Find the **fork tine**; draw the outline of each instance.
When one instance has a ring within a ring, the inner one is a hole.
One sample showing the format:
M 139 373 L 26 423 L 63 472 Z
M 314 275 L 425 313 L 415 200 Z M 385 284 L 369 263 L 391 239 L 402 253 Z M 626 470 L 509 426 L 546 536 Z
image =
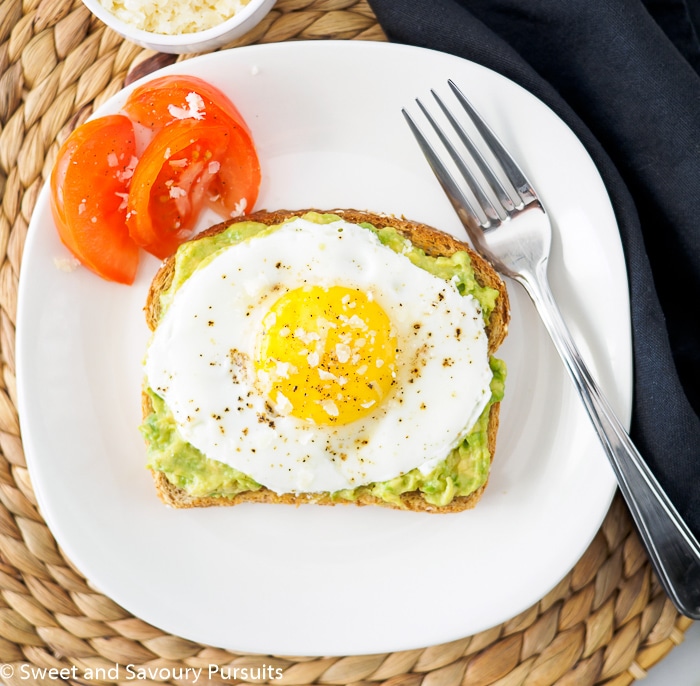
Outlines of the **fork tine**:
M 471 119 L 482 137 L 498 161 L 525 206 L 538 198 L 532 186 L 519 166 L 501 143 L 495 134 L 477 112 L 466 97 L 452 80 L 448 80 L 448 84 L 460 103 Z
M 431 89 L 431 93 L 453 128 L 456 132 L 470 155 L 484 176 L 487 182 L 494 192 L 506 212 L 512 211 L 515 207 L 513 201 L 498 177 L 493 170 L 462 125 L 454 116 L 435 91 Z M 454 148 L 450 147 L 451 155 Z M 456 163 L 461 166 L 459 162 L 455 159 Z M 480 203 L 484 201 L 479 197 Z
M 466 227 L 474 226 L 486 228 L 461 188 L 455 181 L 453 176 L 432 147 L 420 129 L 415 123 L 406 109 L 402 108 L 402 113 L 407 123 L 429 164 L 439 181 L 455 210 L 462 220 Z
M 424 115 L 438 136 L 441 142 L 450 155 L 457 166 L 459 171 L 477 200 L 488 220 L 486 224 L 481 223 L 484 228 L 490 228 L 499 224 L 501 220 L 497 211 L 477 180 L 470 170 L 462 157 L 447 137 L 440 126 L 418 98 L 416 102 Z

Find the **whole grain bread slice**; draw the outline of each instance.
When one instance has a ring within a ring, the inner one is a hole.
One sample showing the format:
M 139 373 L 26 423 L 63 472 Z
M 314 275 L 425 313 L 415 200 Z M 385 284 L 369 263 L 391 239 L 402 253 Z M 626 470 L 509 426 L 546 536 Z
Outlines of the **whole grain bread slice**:
M 505 284 L 493 267 L 467 244 L 444 232 L 424 224 L 399 217 L 349 209 L 327 210 L 305 209 L 295 210 L 260 211 L 220 223 L 197 235 L 192 241 L 219 233 L 234 223 L 241 221 L 253 221 L 268 225 L 277 225 L 289 218 L 310 212 L 333 213 L 354 224 L 367 222 L 378 228 L 392 227 L 429 256 L 449 256 L 458 251 L 465 251 L 469 254 L 478 284 L 498 290 L 499 294 L 486 329 L 489 354 L 494 354 L 507 335 L 509 318 L 509 301 Z M 375 505 L 417 511 L 440 513 L 457 512 L 473 508 L 482 496 L 488 482 L 469 495 L 457 497 L 446 506 L 438 507 L 427 502 L 420 491 L 401 494 L 399 503 L 391 503 L 363 492 L 353 501 L 334 498 L 324 493 L 294 494 L 278 494 L 266 488 L 244 492 L 228 497 L 215 496 L 203 497 L 193 496 L 170 482 L 164 473 L 152 470 L 155 486 L 159 497 L 165 504 L 174 508 L 185 508 L 219 506 L 231 506 L 245 502 L 331 505 L 350 503 L 360 506 Z M 161 317 L 160 294 L 169 288 L 173 280 L 175 260 L 171 256 L 162 265 L 152 281 L 144 310 L 148 327 L 154 332 Z M 492 460 L 495 453 L 499 418 L 500 403 L 496 402 L 490 408 L 487 435 L 487 447 Z M 153 411 L 149 396 L 144 392 L 142 406 L 144 419 Z

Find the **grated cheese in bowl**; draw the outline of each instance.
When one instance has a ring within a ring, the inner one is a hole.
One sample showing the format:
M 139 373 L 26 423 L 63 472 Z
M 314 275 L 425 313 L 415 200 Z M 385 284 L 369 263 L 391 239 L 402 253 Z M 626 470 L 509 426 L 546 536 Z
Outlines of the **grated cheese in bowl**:
M 139 29 L 159 34 L 172 35 L 199 32 L 216 26 L 230 18 L 248 4 L 249 0 L 100 0 L 102 6 L 122 21 Z
M 158 52 L 169 53 L 203 53 L 227 46 L 254 28 L 266 15 L 274 5 L 276 0 L 82 0 L 83 4 L 101 21 L 114 31 L 133 43 Z

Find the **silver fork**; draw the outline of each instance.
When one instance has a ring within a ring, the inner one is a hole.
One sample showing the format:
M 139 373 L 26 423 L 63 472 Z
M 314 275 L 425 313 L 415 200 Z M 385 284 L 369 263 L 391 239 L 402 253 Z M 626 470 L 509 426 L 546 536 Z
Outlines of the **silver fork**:
M 548 282 L 547 269 L 551 238 L 551 224 L 537 193 L 516 162 L 452 80 L 447 83 L 502 170 L 497 173 L 481 153 L 457 118 L 433 90 L 433 96 L 496 199 L 494 203 L 455 145 L 420 100 L 416 102 L 469 187 L 482 214 L 478 212 L 437 152 L 406 110 L 402 110 L 410 128 L 465 228 L 474 246 L 501 273 L 520 283 L 531 298 L 565 365 L 583 402 L 613 468 L 620 487 L 661 584 L 679 611 L 692 619 L 700 619 L 700 545 L 663 490 L 634 445 L 588 369 L 571 336 L 556 304 Z M 513 195 L 501 181 L 498 174 L 503 174 L 515 190 Z

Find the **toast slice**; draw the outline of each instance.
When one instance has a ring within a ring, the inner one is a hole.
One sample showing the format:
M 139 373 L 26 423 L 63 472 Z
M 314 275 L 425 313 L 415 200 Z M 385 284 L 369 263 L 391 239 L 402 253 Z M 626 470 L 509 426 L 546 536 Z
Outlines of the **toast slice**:
M 231 496 L 193 496 L 172 483 L 163 472 L 151 469 L 157 493 L 163 503 L 174 508 L 185 508 L 234 505 L 246 502 L 334 505 L 344 503 L 359 505 L 376 505 L 416 511 L 445 513 L 462 511 L 473 508 L 482 496 L 488 481 L 469 495 L 456 497 L 447 505 L 437 506 L 427 502 L 420 490 L 399 495 L 399 502 L 389 502 L 362 491 L 353 501 L 335 498 L 330 494 L 319 493 L 297 494 L 278 494 L 266 488 L 247 491 Z M 391 227 L 410 240 L 412 244 L 430 256 L 449 256 L 458 251 L 464 251 L 469 254 L 478 284 L 498 290 L 498 298 L 485 329 L 488 340 L 488 354 L 493 355 L 507 335 L 509 318 L 509 301 L 505 284 L 491 265 L 467 245 L 448 234 L 424 224 L 393 216 L 347 209 L 327 211 L 353 224 L 369 223 L 378 228 Z M 144 310 L 147 323 L 152 332 L 156 330 L 161 315 L 160 295 L 169 288 L 173 280 L 175 262 L 174 255 L 164 262 L 152 281 Z M 299 210 L 261 211 L 218 224 L 196 236 L 192 240 L 217 234 L 238 221 L 253 221 L 268 225 L 277 225 L 290 218 L 319 210 Z M 487 436 L 488 451 L 492 460 L 495 453 L 500 402 L 493 402 L 489 409 Z M 149 395 L 144 391 L 142 407 L 144 419 L 154 411 Z

